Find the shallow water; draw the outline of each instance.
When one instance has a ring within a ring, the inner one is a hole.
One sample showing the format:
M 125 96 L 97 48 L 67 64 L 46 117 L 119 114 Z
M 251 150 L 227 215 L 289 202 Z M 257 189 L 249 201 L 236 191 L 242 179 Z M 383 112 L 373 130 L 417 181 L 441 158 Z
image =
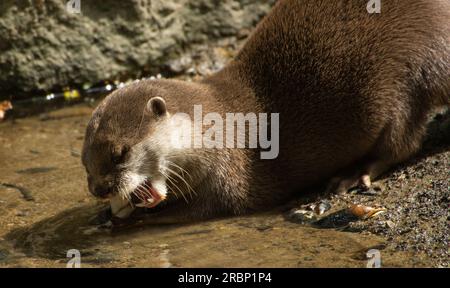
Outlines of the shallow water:
M 386 249 L 386 240 L 369 233 L 346 232 L 333 229 L 318 229 L 286 221 L 281 212 L 274 211 L 263 214 L 222 219 L 186 225 L 136 227 L 115 232 L 89 224 L 103 207 L 88 194 L 84 171 L 79 160 L 85 127 L 93 108 L 82 104 L 73 107 L 61 109 L 43 117 L 31 117 L 0 123 L 0 184 L 0 207 L 0 267 L 66 267 L 68 249 L 80 250 L 82 267 L 365 267 L 367 263 L 366 252 L 373 248 L 382 250 L 382 266 L 425 266 L 429 263 L 427 259 L 411 253 L 394 251 Z

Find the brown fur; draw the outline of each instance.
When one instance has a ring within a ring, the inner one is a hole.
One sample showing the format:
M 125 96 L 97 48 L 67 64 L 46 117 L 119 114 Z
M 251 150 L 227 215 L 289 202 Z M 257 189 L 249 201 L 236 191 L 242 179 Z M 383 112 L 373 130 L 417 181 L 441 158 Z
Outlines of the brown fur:
M 191 162 L 183 165 L 195 175 L 191 183 L 199 193 L 188 203 L 169 198 L 167 205 L 153 215 L 150 221 L 159 222 L 189 221 L 227 214 L 240 214 L 263 209 L 279 204 L 308 187 L 338 175 L 337 184 L 342 183 L 342 174 L 360 176 L 367 174 L 374 178 L 391 166 L 408 158 L 419 149 L 425 130 L 427 115 L 436 107 L 450 104 L 450 0 L 400 0 L 382 1 L 382 14 L 368 14 L 366 10 L 367 0 L 281 0 L 258 26 L 236 58 L 222 71 L 195 84 L 169 80 L 145 81 L 114 92 L 100 107 L 89 125 L 83 156 L 84 162 L 95 174 L 100 166 L 110 166 L 107 147 L 125 143 L 132 146 L 151 132 L 153 118 L 142 113 L 142 108 L 151 97 L 160 96 L 166 100 L 169 112 L 192 112 L 193 104 L 203 104 L 203 112 L 253 112 L 280 113 L 280 153 L 278 159 L 260 161 L 258 151 L 238 149 L 209 150 L 205 149 L 192 151 Z M 90 132 L 95 125 L 100 125 L 95 134 Z

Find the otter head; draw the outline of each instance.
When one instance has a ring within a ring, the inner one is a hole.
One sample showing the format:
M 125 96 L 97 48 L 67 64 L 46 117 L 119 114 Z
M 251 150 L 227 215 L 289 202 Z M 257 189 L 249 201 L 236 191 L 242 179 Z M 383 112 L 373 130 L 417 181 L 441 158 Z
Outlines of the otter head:
M 175 161 L 171 144 L 172 133 L 181 127 L 174 127 L 165 99 L 167 92 L 157 81 L 141 81 L 118 90 L 109 95 L 95 110 L 87 127 L 82 154 L 82 162 L 86 169 L 89 189 L 94 196 L 105 199 L 111 199 L 118 196 L 134 206 L 143 207 L 153 207 L 165 199 L 168 192 L 167 183 L 167 170 L 170 169 L 168 163 Z

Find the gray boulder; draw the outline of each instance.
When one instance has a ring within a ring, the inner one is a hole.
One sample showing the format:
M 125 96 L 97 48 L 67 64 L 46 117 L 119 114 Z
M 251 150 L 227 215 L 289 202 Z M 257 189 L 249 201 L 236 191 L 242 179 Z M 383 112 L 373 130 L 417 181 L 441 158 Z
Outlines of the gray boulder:
M 0 5 L 0 98 L 22 98 L 34 93 L 46 92 L 66 86 L 82 85 L 86 83 L 96 83 L 102 80 L 144 74 L 157 73 L 165 63 L 178 57 L 194 44 L 206 42 L 237 34 L 241 31 L 253 27 L 269 10 L 274 0 L 127 0 L 80 1 L 81 14 L 71 13 L 66 8 L 66 0 L 1 0 Z

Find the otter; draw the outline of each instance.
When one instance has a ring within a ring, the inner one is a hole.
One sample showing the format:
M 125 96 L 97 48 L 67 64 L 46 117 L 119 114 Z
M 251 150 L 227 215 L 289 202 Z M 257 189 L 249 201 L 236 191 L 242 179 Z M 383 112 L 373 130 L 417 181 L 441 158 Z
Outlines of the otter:
M 239 215 L 270 208 L 283 203 L 314 185 L 327 182 L 329 191 L 339 193 L 356 186 L 370 187 L 372 181 L 393 166 L 408 159 L 419 150 L 426 128 L 427 116 L 439 107 L 450 105 L 450 0 L 404 0 L 382 1 L 381 13 L 367 13 L 365 0 L 280 0 L 257 26 L 235 58 L 220 71 L 197 82 L 186 82 L 175 80 L 144 80 L 114 91 L 96 108 L 87 127 L 81 160 L 86 168 L 89 190 L 94 196 L 111 200 L 114 215 L 125 218 L 141 208 L 150 211 L 147 221 L 157 223 L 195 221 L 226 215 Z M 193 116 L 193 105 L 201 105 L 204 113 L 213 112 L 223 116 L 229 112 L 256 113 L 279 113 L 279 155 L 274 159 L 261 159 L 258 149 L 176 148 L 171 138 L 193 124 L 188 120 L 172 121 L 176 113 Z

